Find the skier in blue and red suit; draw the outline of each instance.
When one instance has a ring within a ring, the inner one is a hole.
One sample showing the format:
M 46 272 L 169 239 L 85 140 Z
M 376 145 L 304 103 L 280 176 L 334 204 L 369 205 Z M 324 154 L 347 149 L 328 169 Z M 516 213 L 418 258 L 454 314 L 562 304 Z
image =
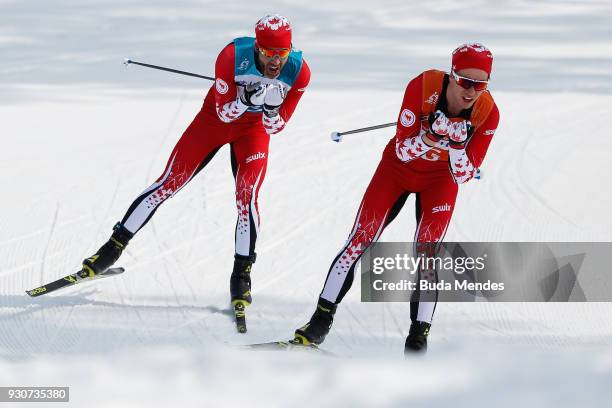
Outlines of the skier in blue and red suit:
M 177 193 L 205 167 L 220 148 L 226 144 L 230 145 L 232 166 L 236 187 L 236 203 L 238 215 L 235 231 L 235 253 L 233 270 L 230 280 L 231 301 L 248 305 L 251 301 L 251 267 L 256 258 L 255 248 L 260 222 L 257 200 L 259 190 L 265 177 L 270 136 L 282 131 L 291 117 L 310 80 L 310 70 L 300 51 L 292 47 L 292 27 L 285 17 L 276 14 L 263 17 L 255 25 L 255 38 L 247 37 L 236 38 L 221 51 L 217 58 L 215 68 L 216 83 L 209 89 L 201 109 L 175 146 L 160 177 L 134 200 L 121 221 L 116 224 L 111 237 L 95 254 L 83 261 L 82 273 L 90 277 L 103 272 L 116 262 L 130 240 L 150 219 L 163 202 Z

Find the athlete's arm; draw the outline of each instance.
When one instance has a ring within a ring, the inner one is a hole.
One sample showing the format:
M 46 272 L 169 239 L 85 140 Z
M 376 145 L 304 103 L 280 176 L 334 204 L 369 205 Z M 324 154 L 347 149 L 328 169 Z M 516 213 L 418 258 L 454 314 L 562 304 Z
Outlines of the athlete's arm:
M 310 70 L 305 60 L 303 60 L 300 71 L 293 85 L 287 94 L 278 111 L 273 111 L 270 115 L 264 108 L 264 113 L 262 116 L 262 120 L 264 128 L 268 134 L 274 134 L 280 132 L 285 126 L 291 117 L 310 80 Z
M 477 128 L 472 136 L 468 141 L 466 145 L 454 147 L 449 144 L 449 161 L 453 178 L 458 185 L 466 182 L 473 178 L 477 169 L 482 163 L 499 122 L 499 111 L 495 104 L 486 120 Z
M 297 77 L 293 85 L 280 108 L 280 115 L 286 123 L 288 122 L 292 115 L 310 80 L 311 72 L 308 65 L 305 60 L 302 60 L 302 65 Z
M 233 43 L 229 43 L 220 53 L 217 58 L 215 66 L 215 77 L 216 77 L 214 94 L 215 98 L 216 111 L 220 120 L 226 123 L 230 123 L 240 117 L 249 108 L 237 96 L 237 88 L 234 79 L 235 49 Z
M 426 135 L 420 132 L 421 127 L 420 118 L 421 114 L 423 78 L 422 74 L 410 81 L 406 89 L 401 109 L 399 114 L 396 133 L 396 155 L 401 161 L 406 162 L 416 159 L 434 147 L 425 142 Z

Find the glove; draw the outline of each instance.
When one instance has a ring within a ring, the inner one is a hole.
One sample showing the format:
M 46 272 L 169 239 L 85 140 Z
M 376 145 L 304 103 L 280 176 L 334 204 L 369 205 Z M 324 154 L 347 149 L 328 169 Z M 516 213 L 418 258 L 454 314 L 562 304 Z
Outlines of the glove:
M 242 103 L 247 106 L 251 107 L 256 106 L 260 106 L 264 104 L 265 96 L 266 96 L 267 86 L 260 82 L 252 84 L 247 84 L 244 88 L 244 92 L 239 98 Z
M 462 121 L 451 123 L 449 129 L 448 135 L 449 139 L 449 147 L 456 149 L 462 149 L 465 147 L 465 143 L 472 130 L 471 122 L 467 120 L 462 120 Z
M 286 96 L 286 92 L 280 84 L 274 85 L 269 85 L 265 97 L 264 105 L 263 109 L 265 114 L 269 117 L 273 117 L 278 115 L 279 110 L 280 106 L 283 102 Z
M 429 115 L 430 133 L 432 137 L 432 140 L 439 141 L 448 136 L 449 130 L 453 125 L 448 119 L 442 111 L 438 110 L 436 112 Z

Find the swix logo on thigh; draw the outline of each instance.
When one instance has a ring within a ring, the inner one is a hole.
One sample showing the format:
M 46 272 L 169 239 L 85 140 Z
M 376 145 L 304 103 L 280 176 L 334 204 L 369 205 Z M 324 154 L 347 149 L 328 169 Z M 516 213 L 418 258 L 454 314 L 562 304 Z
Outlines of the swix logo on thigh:
M 451 205 L 450 205 L 447 203 L 441 205 L 433 207 L 432 209 L 432 213 L 445 212 L 451 211 Z
M 247 156 L 245 163 L 247 164 L 251 162 L 256 160 L 263 159 L 266 157 L 266 153 L 262 152 L 258 152 L 248 157 Z

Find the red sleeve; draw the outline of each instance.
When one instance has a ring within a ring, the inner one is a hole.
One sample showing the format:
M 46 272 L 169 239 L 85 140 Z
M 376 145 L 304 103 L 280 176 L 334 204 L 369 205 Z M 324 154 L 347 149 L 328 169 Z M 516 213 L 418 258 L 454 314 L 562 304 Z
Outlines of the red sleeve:
M 237 87 L 234 79 L 235 53 L 235 48 L 233 43 L 231 43 L 223 49 L 217 58 L 215 66 L 215 76 L 216 76 L 214 93 L 215 101 L 215 108 L 219 119 L 225 123 L 229 123 L 239 118 L 248 108 L 237 97 Z
M 499 119 L 499 111 L 496 105 L 494 105 L 486 120 L 477 128 L 467 144 L 466 152 L 472 164 L 477 168 L 482 164 L 490 143 L 498 125 Z
M 300 99 L 309 83 L 311 73 L 306 60 L 303 60 L 300 71 L 293 85 L 282 104 L 280 110 L 280 115 L 286 123 L 288 122 L 292 115 Z
M 432 149 L 423 139 L 423 134 L 421 134 L 421 124 L 422 104 L 423 74 L 422 74 L 410 81 L 406 89 L 404 97 L 397 122 L 397 127 L 395 139 L 395 148 L 396 156 L 403 162 L 408 162 L 422 156 Z
M 420 127 L 420 120 L 422 104 L 423 73 L 410 81 L 406 88 L 401 108 L 398 117 L 396 135 L 397 141 L 395 142 L 401 143 L 406 139 L 419 133 Z
M 220 107 L 229 102 L 236 100 L 237 94 L 236 85 L 234 79 L 235 53 L 235 48 L 233 43 L 230 43 L 221 51 L 217 58 L 215 66 L 215 75 L 216 79 L 215 84 L 215 93 L 214 93 L 216 105 Z

